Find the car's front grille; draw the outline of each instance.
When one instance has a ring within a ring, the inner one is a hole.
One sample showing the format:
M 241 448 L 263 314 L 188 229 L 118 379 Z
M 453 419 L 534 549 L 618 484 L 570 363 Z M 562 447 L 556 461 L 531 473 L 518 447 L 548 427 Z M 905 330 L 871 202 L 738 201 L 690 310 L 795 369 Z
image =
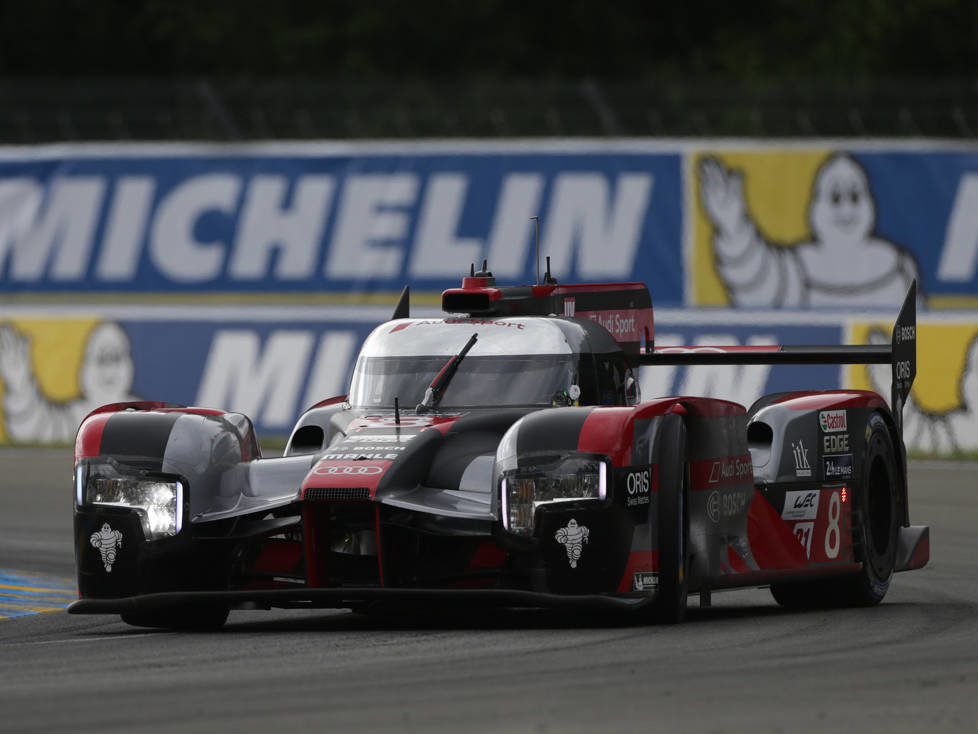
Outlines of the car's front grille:
M 305 500 L 320 501 L 351 501 L 359 500 L 361 501 L 370 499 L 370 492 L 369 488 L 363 487 L 331 487 L 329 488 L 307 488 L 304 493 L 303 497 Z

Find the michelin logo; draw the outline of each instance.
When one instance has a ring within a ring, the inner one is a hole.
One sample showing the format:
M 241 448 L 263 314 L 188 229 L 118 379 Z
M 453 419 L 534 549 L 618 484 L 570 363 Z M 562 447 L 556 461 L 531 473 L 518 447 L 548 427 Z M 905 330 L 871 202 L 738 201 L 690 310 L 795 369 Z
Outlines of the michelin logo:
M 1 416 L 8 436 L 16 441 L 64 442 L 72 440 L 80 423 L 89 412 L 104 404 L 139 400 L 132 390 L 135 371 L 129 336 L 119 324 L 112 322 L 99 323 L 88 335 L 83 356 L 77 370 L 80 395 L 69 401 L 51 400 L 42 391 L 38 377 L 39 367 L 32 360 L 30 338 L 11 324 L 0 322 L 0 382 L 4 395 Z
M 717 271 L 733 304 L 740 306 L 841 306 L 900 304 L 913 280 L 921 281 L 917 262 L 909 250 L 876 234 L 876 204 L 865 169 L 852 157 L 844 153 L 834 153 L 821 165 L 815 177 L 808 213 L 812 238 L 794 243 L 767 242 L 746 202 L 743 172 L 729 169 L 714 156 L 703 157 L 698 167 L 700 200 L 712 225 L 714 254 Z
M 541 249 L 559 263 L 575 263 L 578 280 L 626 278 L 632 274 L 652 196 L 654 176 L 646 172 L 605 173 L 598 171 L 512 173 L 499 179 L 495 208 L 478 237 L 460 233 L 463 212 L 471 205 L 470 176 L 456 172 L 403 172 L 284 175 L 264 173 L 253 175 L 232 172 L 255 167 L 251 159 L 229 159 L 226 167 L 189 176 L 169 161 L 153 164 L 159 175 L 68 175 L 44 181 L 31 177 L 0 177 L 0 281 L 23 284 L 95 283 L 105 287 L 141 281 L 153 287 L 223 285 L 254 287 L 259 283 L 333 283 L 457 277 L 461 264 L 488 259 L 497 277 L 517 278 L 525 274 L 532 255 L 532 215 L 542 214 Z M 192 160 L 193 168 L 204 169 L 205 163 Z M 333 169 L 347 164 L 328 161 Z

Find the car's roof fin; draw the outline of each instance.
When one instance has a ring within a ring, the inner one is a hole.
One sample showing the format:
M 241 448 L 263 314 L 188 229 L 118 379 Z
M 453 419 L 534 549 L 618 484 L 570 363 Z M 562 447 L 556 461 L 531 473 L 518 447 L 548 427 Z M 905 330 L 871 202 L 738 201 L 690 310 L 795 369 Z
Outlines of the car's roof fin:
M 410 290 L 408 285 L 405 285 L 393 312 L 392 319 L 409 318 L 409 312 Z

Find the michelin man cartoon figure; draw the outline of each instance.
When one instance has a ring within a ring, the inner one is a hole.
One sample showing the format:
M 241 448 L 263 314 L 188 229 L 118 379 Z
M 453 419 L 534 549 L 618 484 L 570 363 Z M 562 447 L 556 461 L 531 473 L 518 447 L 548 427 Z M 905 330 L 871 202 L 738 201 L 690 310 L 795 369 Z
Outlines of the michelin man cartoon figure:
M 557 542 L 564 545 L 571 568 L 577 568 L 577 562 L 581 556 L 584 544 L 588 542 L 589 530 L 586 526 L 579 526 L 576 519 L 571 519 L 566 527 L 558 529 L 555 535 Z
M 138 400 L 131 393 L 134 371 L 129 338 L 117 323 L 105 322 L 97 326 L 89 336 L 79 373 L 81 397 L 67 402 L 51 401 L 41 392 L 31 364 L 29 339 L 10 324 L 0 324 L 0 380 L 3 384 L 3 419 L 7 434 L 14 441 L 72 441 L 79 424 L 92 409 L 108 403 Z
M 101 529 L 91 535 L 90 540 L 91 545 L 100 551 L 101 559 L 107 573 L 111 573 L 113 565 L 117 556 L 117 549 L 122 547 L 123 534 L 117 530 L 112 530 L 108 523 L 103 523 Z
M 919 280 L 919 269 L 913 255 L 901 246 L 873 235 L 877 213 L 866 173 L 853 158 L 845 154 L 833 154 L 820 167 L 815 177 L 808 213 L 812 239 L 789 246 L 765 240 L 747 208 L 742 172 L 727 169 L 717 158 L 706 156 L 698 164 L 701 203 L 713 227 L 713 241 L 716 269 L 729 294 L 732 303 L 737 306 L 900 306 L 913 279 Z

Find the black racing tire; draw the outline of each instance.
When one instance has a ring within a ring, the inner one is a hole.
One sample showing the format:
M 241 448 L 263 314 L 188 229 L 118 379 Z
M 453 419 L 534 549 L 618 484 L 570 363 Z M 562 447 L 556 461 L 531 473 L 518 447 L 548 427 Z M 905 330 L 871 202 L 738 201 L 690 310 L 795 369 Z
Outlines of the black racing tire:
M 861 482 L 855 499 L 858 503 L 857 525 L 852 529 L 856 556 L 863 566 L 859 573 L 844 580 L 839 587 L 842 604 L 849 606 L 871 606 L 879 603 L 886 596 L 894 571 L 902 514 L 902 485 L 900 465 L 890 431 L 881 416 L 874 414 L 870 420 L 866 451 Z
M 771 592 L 777 603 L 788 608 L 817 608 L 847 606 L 870 606 L 880 603 L 886 594 L 894 571 L 899 529 L 903 515 L 901 475 L 892 436 L 882 416 L 873 413 L 868 426 L 869 430 L 860 480 L 853 493 L 854 510 L 853 537 L 854 553 L 863 566 L 858 573 L 843 578 L 804 582 L 771 584 Z
M 230 608 L 226 605 L 210 603 L 187 605 L 161 610 L 124 612 L 120 615 L 124 622 L 133 626 L 168 629 L 177 631 L 200 632 L 215 631 L 223 627 L 229 615 Z
M 659 571 L 657 594 L 652 606 L 652 621 L 661 624 L 675 624 L 681 622 L 687 610 L 689 565 L 689 472 L 685 458 L 686 440 L 685 426 L 679 416 L 666 417 L 659 445 L 659 480 L 656 525 L 658 533 Z

